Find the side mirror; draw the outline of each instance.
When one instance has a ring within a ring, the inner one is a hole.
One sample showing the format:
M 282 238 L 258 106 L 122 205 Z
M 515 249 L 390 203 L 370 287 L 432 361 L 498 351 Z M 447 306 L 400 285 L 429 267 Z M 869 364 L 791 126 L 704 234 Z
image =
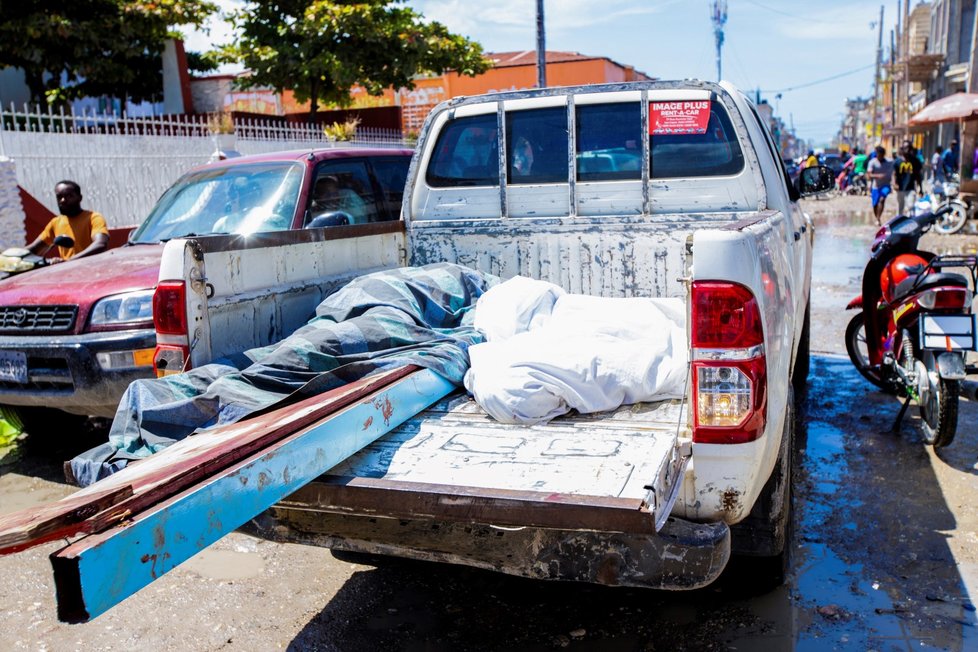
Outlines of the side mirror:
M 832 171 L 829 167 L 820 164 L 819 166 L 806 168 L 802 171 L 799 177 L 798 186 L 799 192 L 801 196 L 811 196 L 831 190 L 835 187 L 835 182 L 836 178 Z
M 307 223 L 304 228 L 321 228 L 323 227 L 349 225 L 353 222 L 352 216 L 345 212 L 341 211 L 334 211 L 319 214 Z

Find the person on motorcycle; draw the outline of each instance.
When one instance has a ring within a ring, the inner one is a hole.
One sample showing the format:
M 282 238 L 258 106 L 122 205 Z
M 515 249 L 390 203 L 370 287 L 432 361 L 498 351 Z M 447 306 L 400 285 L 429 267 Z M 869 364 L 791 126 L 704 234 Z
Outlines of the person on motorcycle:
M 914 148 L 909 140 L 904 140 L 898 155 L 894 162 L 895 171 L 894 175 L 898 206 L 897 213 L 904 216 L 906 203 L 909 196 L 909 207 L 913 207 L 916 200 L 916 193 L 922 193 L 922 182 L 921 165 Z
M 840 192 L 846 192 L 849 185 L 849 182 L 853 172 L 854 162 L 854 157 L 850 156 L 844 163 L 840 172 L 837 177 L 837 186 Z
M 42 232 L 27 248 L 34 254 L 42 254 L 52 247 L 57 236 L 66 235 L 72 238 L 74 245 L 69 248 L 59 246 L 59 256 L 51 258 L 50 262 L 55 263 L 65 260 L 93 255 L 104 251 L 107 247 L 109 239 L 109 232 L 104 218 L 100 213 L 81 209 L 82 196 L 80 187 L 75 181 L 63 180 L 55 185 L 55 195 L 61 213 L 50 220 Z
M 882 215 L 884 210 L 886 197 L 891 193 L 891 184 L 894 171 L 894 162 L 885 158 L 886 151 L 884 147 L 878 145 L 875 149 L 876 156 L 867 164 L 867 175 L 871 181 L 871 195 L 873 210 L 879 226 L 882 222 Z
M 854 154 L 851 160 L 853 163 L 847 184 L 861 194 L 865 194 L 866 184 L 866 168 L 869 158 L 866 154 L 860 151 L 859 148 L 854 148 Z

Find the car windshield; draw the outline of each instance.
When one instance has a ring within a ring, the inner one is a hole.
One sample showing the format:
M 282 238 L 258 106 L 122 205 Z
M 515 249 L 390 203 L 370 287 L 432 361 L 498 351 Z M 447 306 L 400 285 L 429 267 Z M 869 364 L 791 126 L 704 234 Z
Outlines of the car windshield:
M 185 175 L 165 192 L 150 214 L 133 235 L 130 242 L 140 244 L 154 243 L 179 237 L 223 233 L 247 234 L 289 229 L 295 213 L 303 172 L 301 164 L 288 162 L 271 162 L 238 165 L 201 170 Z

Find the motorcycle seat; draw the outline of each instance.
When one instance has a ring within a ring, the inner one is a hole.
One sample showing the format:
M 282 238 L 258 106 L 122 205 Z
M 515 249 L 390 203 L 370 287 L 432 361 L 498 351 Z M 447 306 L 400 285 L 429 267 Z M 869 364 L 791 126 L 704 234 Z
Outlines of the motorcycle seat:
M 898 301 L 912 293 L 920 292 L 927 289 L 942 287 L 968 287 L 968 280 L 963 276 L 959 274 L 942 272 L 911 276 L 902 281 L 896 286 L 894 294 L 894 302 Z

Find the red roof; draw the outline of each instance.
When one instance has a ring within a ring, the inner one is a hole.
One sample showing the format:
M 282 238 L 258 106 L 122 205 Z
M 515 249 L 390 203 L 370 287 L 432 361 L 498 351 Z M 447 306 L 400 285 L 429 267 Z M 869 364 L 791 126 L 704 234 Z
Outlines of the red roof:
M 535 50 L 525 50 L 512 52 L 486 53 L 487 57 L 491 59 L 497 68 L 504 67 L 532 65 L 536 65 L 537 58 Z M 606 57 L 595 57 L 574 52 L 552 51 L 546 51 L 546 60 L 547 64 L 600 59 L 606 59 Z
M 523 66 L 535 66 L 537 61 L 536 50 L 525 50 L 523 51 L 501 52 L 489 52 L 484 55 L 493 61 L 494 67 L 499 68 Z M 548 51 L 546 53 L 546 64 L 564 63 L 578 61 L 605 60 L 623 69 L 635 69 L 632 67 L 621 64 L 607 57 L 587 55 L 576 52 L 558 51 Z M 652 79 L 645 74 L 636 70 L 636 74 L 648 79 Z

